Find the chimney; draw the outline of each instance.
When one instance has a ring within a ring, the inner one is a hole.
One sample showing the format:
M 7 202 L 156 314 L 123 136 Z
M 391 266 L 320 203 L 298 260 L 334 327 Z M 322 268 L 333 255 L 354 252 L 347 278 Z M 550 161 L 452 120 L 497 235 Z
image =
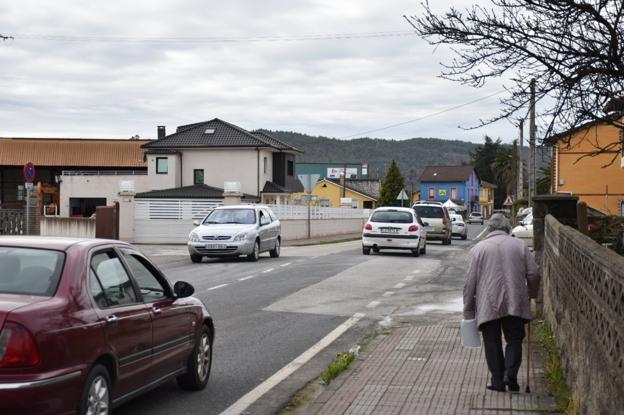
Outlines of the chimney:
M 157 129 L 157 137 L 159 140 L 164 138 L 166 135 L 166 127 L 164 126 L 158 126 Z

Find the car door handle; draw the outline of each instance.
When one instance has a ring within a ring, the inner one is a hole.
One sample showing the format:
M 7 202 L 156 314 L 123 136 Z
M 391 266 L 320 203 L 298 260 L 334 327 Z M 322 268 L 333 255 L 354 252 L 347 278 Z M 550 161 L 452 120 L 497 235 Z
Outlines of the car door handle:
M 163 311 L 161 309 L 157 307 L 153 307 L 153 311 L 155 314 L 159 314 Z
M 119 318 L 115 315 L 110 315 L 106 317 L 106 321 L 109 323 L 113 323 L 117 321 L 118 319 Z

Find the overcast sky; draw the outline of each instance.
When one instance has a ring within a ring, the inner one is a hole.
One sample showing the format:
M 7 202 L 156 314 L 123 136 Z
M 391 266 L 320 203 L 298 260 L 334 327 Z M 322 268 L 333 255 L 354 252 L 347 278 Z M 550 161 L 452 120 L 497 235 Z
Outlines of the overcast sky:
M 0 2 L 0 33 L 16 38 L 0 43 L 0 136 L 77 137 L 128 138 L 136 134 L 143 138 L 155 138 L 157 125 L 166 125 L 169 133 L 178 125 L 202 121 L 217 117 L 248 129 L 267 128 L 340 138 L 367 136 L 392 139 L 427 137 L 481 141 L 485 133 L 509 141 L 516 137 L 516 129 L 506 121 L 468 132 L 458 127 L 474 127 L 480 119 L 495 115 L 499 109 L 498 98 L 504 96 L 500 82 L 476 89 L 438 78 L 441 62 L 449 58 L 446 48 L 435 49 L 413 34 L 402 15 L 421 14 L 420 0 L 238 0 L 218 1 L 185 0 L 81 1 L 57 0 L 53 1 L 23 0 Z M 418 121 L 370 133 L 362 133 L 430 115 L 489 96 L 484 100 Z M 458 7 L 472 2 L 465 0 L 434 0 L 440 12 L 452 4 Z M 394 36 L 363 37 L 370 32 L 383 32 Z M 354 37 L 337 39 L 327 35 L 352 33 Z

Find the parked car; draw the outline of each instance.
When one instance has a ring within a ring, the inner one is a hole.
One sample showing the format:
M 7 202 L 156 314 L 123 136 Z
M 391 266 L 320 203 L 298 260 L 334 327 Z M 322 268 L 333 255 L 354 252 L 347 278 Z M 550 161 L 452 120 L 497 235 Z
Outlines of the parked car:
M 194 287 L 179 280 L 173 287 L 155 265 L 132 246 L 123 242 L 100 239 L 74 239 L 43 237 L 0 237 L 0 414 L 110 414 L 113 407 L 174 378 L 183 389 L 200 390 L 206 386 L 210 374 L 214 333 L 213 320 L 201 301 L 193 297 Z
M 195 222 L 196 228 L 190 232 L 187 245 L 191 260 L 195 262 L 201 262 L 203 257 L 237 257 L 242 255 L 253 261 L 257 261 L 261 253 L 268 251 L 271 257 L 279 257 L 281 242 L 281 225 L 279 219 L 268 207 L 260 205 L 235 205 L 218 207 L 211 212 L 201 222 Z
M 440 202 L 425 202 L 421 201 L 414 204 L 413 208 L 421 219 L 429 225 L 426 226 L 427 236 L 428 240 L 441 240 L 444 245 L 451 244 L 452 234 L 452 227 L 448 211 Z
M 479 223 L 483 225 L 484 223 L 484 219 L 483 215 L 479 212 L 471 212 L 468 217 L 467 222 L 471 224 L 472 223 Z
M 516 215 L 516 223 L 520 224 L 527 216 L 532 214 L 532 207 L 526 207 L 528 208 L 523 208 L 519 209 Z
M 512 229 L 511 235 L 526 242 L 529 247 L 533 249 L 533 216 L 534 215 L 530 214 L 524 218 L 520 224 Z
M 363 229 L 362 239 L 363 255 L 369 255 L 371 251 L 378 252 L 383 249 L 395 249 L 410 250 L 415 257 L 426 253 L 427 236 L 426 225 L 418 216 L 413 209 L 407 208 L 382 207 L 375 210 L 370 217 Z
M 458 214 L 452 214 L 450 215 L 452 226 L 452 235 L 461 237 L 462 241 L 467 239 L 467 227 L 464 221 L 462 216 Z

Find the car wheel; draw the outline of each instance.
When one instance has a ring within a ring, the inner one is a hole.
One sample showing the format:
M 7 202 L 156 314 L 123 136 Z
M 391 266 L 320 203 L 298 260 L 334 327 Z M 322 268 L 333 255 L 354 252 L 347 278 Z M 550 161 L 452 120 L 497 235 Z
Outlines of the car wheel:
M 375 247 L 372 249 L 374 253 L 379 253 L 380 251 L 381 250 L 377 247 Z
M 412 249 L 412 255 L 415 257 L 419 257 L 420 255 L 420 250 L 419 248 L 417 249 Z
M 254 246 L 253 250 L 251 254 L 249 254 L 247 258 L 251 261 L 254 262 L 258 261 L 260 252 L 259 242 L 257 239 L 254 244 Z
M 424 255 L 426 254 L 427 244 L 425 240 L 425 243 L 423 247 L 421 248 L 420 253 L 420 254 Z
M 192 262 L 194 263 L 198 263 L 202 262 L 202 256 L 197 254 L 191 254 L 190 257 Z
M 452 243 L 452 238 L 450 234 L 447 242 L 447 245 L 451 245 Z
M 182 388 L 188 390 L 200 390 L 204 389 L 208 381 L 211 369 L 212 357 L 212 339 L 209 331 L 207 327 L 203 325 L 201 333 L 193 350 L 187 362 L 187 372 L 177 378 L 178 385 Z
M 363 247 L 362 250 L 363 254 L 366 255 L 370 255 L 371 249 L 366 247 Z
M 79 415 L 107 415 L 112 413 L 112 391 L 110 377 L 108 370 L 102 364 L 96 364 L 89 373 L 82 392 L 79 410 Z
M 467 239 L 467 235 L 465 234 L 461 236 L 462 241 L 463 240 L 466 240 Z
M 484 221 L 481 221 L 481 225 L 484 225 Z
M 276 258 L 280 256 L 280 238 L 277 238 L 276 241 L 274 249 L 270 251 L 270 255 L 272 258 Z

